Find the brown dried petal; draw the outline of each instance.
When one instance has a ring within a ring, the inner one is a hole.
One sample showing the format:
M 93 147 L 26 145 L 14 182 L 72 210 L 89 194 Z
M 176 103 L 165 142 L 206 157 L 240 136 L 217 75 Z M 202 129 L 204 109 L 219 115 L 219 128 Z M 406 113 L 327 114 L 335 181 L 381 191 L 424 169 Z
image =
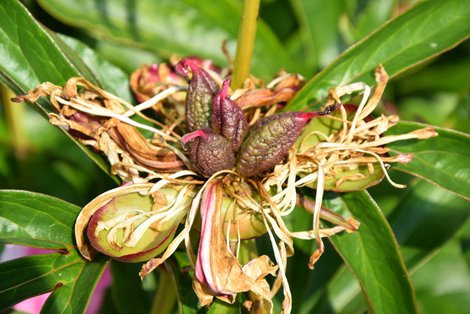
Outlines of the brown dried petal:
M 291 100 L 295 95 L 297 91 L 291 88 L 284 88 L 278 91 L 265 88 L 267 89 L 259 89 L 251 90 L 242 95 L 235 100 L 236 103 L 240 108 L 245 109 L 253 107 L 258 107 L 271 105 L 276 104 L 282 102 L 287 102 Z
M 130 154 L 136 162 L 151 169 L 168 172 L 170 172 L 181 170 L 184 166 L 184 164 L 174 152 L 166 148 L 154 146 L 134 127 L 127 124 L 115 121 L 115 127 L 109 129 L 109 133 L 115 142 L 116 141 L 122 149 Z
M 130 77 L 130 86 L 138 102 L 144 102 L 165 89 L 170 85 L 186 85 L 185 81 L 174 72 L 174 70 L 164 63 L 160 64 L 143 65 L 132 73 Z
M 228 302 L 233 302 L 234 298 L 237 293 L 251 290 L 269 300 L 270 296 L 269 286 L 263 278 L 268 274 L 274 273 L 275 268 L 267 257 L 261 257 L 250 262 L 242 267 L 237 259 L 227 246 L 223 231 L 223 216 L 221 218 L 223 202 L 223 193 L 221 181 L 217 181 L 208 185 L 203 194 L 201 206 L 201 213 L 202 221 L 201 236 L 199 245 L 194 286 L 202 305 L 209 304 L 213 296 L 221 298 Z

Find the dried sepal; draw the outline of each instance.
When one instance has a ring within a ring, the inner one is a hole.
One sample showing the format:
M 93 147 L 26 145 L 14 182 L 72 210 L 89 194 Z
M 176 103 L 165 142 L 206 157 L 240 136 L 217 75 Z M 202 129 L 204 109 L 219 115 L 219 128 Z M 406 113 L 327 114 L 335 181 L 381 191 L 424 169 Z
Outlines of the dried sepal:
M 214 296 L 223 299 L 224 301 L 232 303 L 237 293 L 248 291 L 252 291 L 267 300 L 271 299 L 270 289 L 264 277 L 275 272 L 276 268 L 271 262 L 268 257 L 260 257 L 242 266 L 234 254 L 227 246 L 223 231 L 223 217 L 221 216 L 223 204 L 223 193 L 222 182 L 219 180 L 208 184 L 202 196 L 202 200 L 200 209 L 202 222 L 200 239 L 196 262 L 194 287 L 202 306 L 203 305 L 209 304 Z
M 178 189 L 168 186 L 150 194 L 148 193 L 154 184 L 137 184 L 122 186 L 104 193 L 93 200 L 84 207 L 78 216 L 75 227 L 75 235 L 78 249 L 85 258 L 91 260 L 96 250 L 115 259 L 126 262 L 138 262 L 147 260 L 157 255 L 165 249 L 171 241 L 178 225 L 188 211 L 193 194 L 191 188 Z M 86 234 L 90 244 L 87 243 L 84 236 Z
M 66 130 L 83 144 L 92 147 L 106 155 L 111 166 L 115 173 L 125 181 L 140 181 L 138 172 L 134 169 L 134 165 L 145 167 L 149 171 L 170 172 L 179 171 L 184 167 L 184 163 L 176 153 L 174 149 L 170 149 L 163 140 L 175 140 L 164 132 L 147 126 L 131 120 L 125 106 L 133 108 L 123 100 L 104 91 L 82 78 L 70 78 L 64 88 L 46 82 L 24 96 L 16 97 L 17 101 L 36 102 L 40 96 L 48 97 L 58 113 L 49 113 L 50 122 Z M 156 138 L 161 139 L 162 145 L 156 146 L 148 139 L 142 136 L 137 127 L 153 131 Z
M 135 162 L 152 170 L 157 170 L 163 172 L 174 172 L 184 168 L 184 163 L 175 153 L 175 152 L 165 147 L 159 147 L 151 143 L 134 127 L 124 123 L 117 121 L 114 127 L 110 128 L 108 131 L 112 139 L 125 151 L 132 157 Z
M 187 84 L 175 71 L 172 67 L 165 63 L 159 64 L 143 65 L 131 74 L 129 83 L 135 97 L 139 103 L 141 103 L 150 99 L 170 86 L 181 86 Z M 173 100 L 178 101 L 184 101 L 184 97 L 181 92 L 180 93 L 172 95 Z
M 271 82 L 267 88 L 253 88 L 245 91 L 236 97 L 235 101 L 238 106 L 244 110 L 249 108 L 258 107 L 271 106 L 277 104 L 289 102 L 303 85 L 303 79 L 300 75 L 292 74 L 280 73 L 280 75 Z

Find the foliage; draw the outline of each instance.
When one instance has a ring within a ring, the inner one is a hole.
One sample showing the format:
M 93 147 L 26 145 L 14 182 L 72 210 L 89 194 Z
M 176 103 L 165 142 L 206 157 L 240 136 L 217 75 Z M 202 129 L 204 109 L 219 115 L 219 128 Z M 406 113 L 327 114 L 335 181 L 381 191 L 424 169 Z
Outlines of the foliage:
M 410 1 L 387 0 L 371 1 L 351 0 L 347 1 L 271 0 L 262 3 L 252 68 L 252 73 L 268 81 L 281 68 L 312 78 L 287 106 L 289 110 L 317 108 L 332 87 L 359 81 L 374 85 L 373 68 L 382 63 L 392 78 L 381 112 L 397 112 L 404 121 L 390 130 L 390 134 L 407 132 L 427 124 L 435 125 L 439 136 L 422 142 L 408 141 L 390 145 L 393 154 L 403 152 L 415 154 L 413 163 L 395 167 L 390 176 L 408 185 L 407 190 L 397 190 L 384 182 L 366 191 L 328 194 L 326 204 L 331 209 L 354 216 L 361 224 L 358 232 L 334 236 L 313 272 L 306 267 L 312 243 L 296 242 L 296 255 L 289 259 L 288 278 L 293 291 L 294 313 L 356 313 L 366 311 L 381 313 L 415 312 L 430 313 L 456 313 L 470 307 L 469 199 L 470 183 L 469 146 L 470 84 L 467 77 L 469 69 L 470 2 L 464 0 L 420 1 L 408 8 Z M 241 6 L 238 1 L 126 1 L 122 0 L 96 1 L 46 0 L 28 1 L 4 0 L 0 4 L 0 82 L 17 94 L 22 94 L 46 81 L 62 86 L 71 76 L 82 76 L 124 99 L 133 101 L 128 85 L 128 74 L 142 63 L 164 60 L 173 54 L 202 56 L 227 66 L 221 46 L 224 39 L 229 53 L 234 53 Z M 113 185 L 108 167 L 103 158 L 80 144 L 70 146 L 71 140 L 43 122 L 43 118 L 28 108 L 18 111 L 9 102 L 8 92 L 3 88 L 0 130 L 0 188 L 30 190 L 54 195 L 69 202 L 32 192 L 5 190 L 0 191 L 0 244 L 17 244 L 50 249 L 50 254 L 25 257 L 0 264 L 0 309 L 35 295 L 53 291 L 42 312 L 83 312 L 107 262 L 103 258 L 93 262 L 84 261 L 75 249 L 72 234 L 73 225 L 80 206 Z M 133 309 L 143 313 L 150 308 L 149 288 L 138 281 L 135 265 L 112 262 L 113 283 L 111 303 L 122 313 Z M 197 313 L 197 303 L 191 291 L 190 274 L 178 271 L 188 264 L 183 257 L 176 256 L 165 265 L 178 287 L 178 308 L 180 313 Z M 211 313 L 239 313 L 239 307 L 217 302 L 209 309 Z M 290 222 L 294 229 L 303 230 L 309 218 L 300 211 Z M 50 110 L 49 102 L 41 101 L 36 108 L 43 115 Z M 164 274 L 155 281 L 165 283 Z

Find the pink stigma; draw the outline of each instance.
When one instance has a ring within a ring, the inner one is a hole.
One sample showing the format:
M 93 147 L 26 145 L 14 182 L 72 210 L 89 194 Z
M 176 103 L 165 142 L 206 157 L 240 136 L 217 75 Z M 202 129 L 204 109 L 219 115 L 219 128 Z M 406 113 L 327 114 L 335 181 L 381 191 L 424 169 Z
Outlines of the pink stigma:
M 208 136 L 207 131 L 205 131 L 201 129 L 200 129 L 193 132 L 187 134 L 182 137 L 181 141 L 183 145 L 184 145 L 193 139 L 200 137 L 204 138 L 202 139 L 207 139 Z

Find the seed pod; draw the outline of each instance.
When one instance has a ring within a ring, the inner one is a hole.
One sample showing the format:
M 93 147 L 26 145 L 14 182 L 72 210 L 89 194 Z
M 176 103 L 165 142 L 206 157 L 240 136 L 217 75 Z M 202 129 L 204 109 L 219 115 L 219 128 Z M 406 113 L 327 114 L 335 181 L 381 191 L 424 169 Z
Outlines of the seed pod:
M 182 138 L 182 142 L 187 148 L 189 158 L 195 170 L 201 175 L 205 177 L 209 177 L 218 171 L 226 169 L 231 169 L 235 164 L 235 158 L 229 141 L 222 136 L 214 133 L 209 129 L 203 129 L 187 134 Z
M 187 79 L 189 80 L 189 72 L 191 69 L 192 75 L 190 80 L 189 87 L 186 98 L 186 118 L 189 132 L 204 128 L 210 127 L 210 122 L 212 110 L 212 103 L 214 94 L 217 92 L 218 88 L 215 82 L 209 74 L 195 63 L 187 59 L 182 59 L 176 66 L 176 71 Z
M 243 143 L 238 154 L 236 170 L 240 175 L 245 177 L 254 176 L 263 172 L 270 170 L 284 158 L 289 150 L 295 142 L 308 120 L 317 114 L 316 113 L 294 112 L 288 112 L 266 117 L 258 121 L 252 129 Z
M 384 177 L 384 171 L 378 163 L 368 164 L 358 164 L 354 165 L 353 164 L 346 166 L 342 165 L 338 167 L 331 167 L 329 172 L 325 173 L 324 186 L 325 191 L 347 192 L 363 190 L 371 186 L 378 184 Z M 304 155 L 311 148 L 315 148 L 316 145 L 324 140 L 324 137 L 317 134 L 322 134 L 329 136 L 342 130 L 343 126 L 341 120 L 341 113 L 338 111 L 331 114 L 339 119 L 335 120 L 327 117 L 318 117 L 310 121 L 304 128 L 301 134 L 295 144 L 296 149 Z M 347 120 L 352 121 L 357 109 L 357 105 L 347 104 L 342 104 L 347 114 Z M 307 185 L 307 187 L 316 189 L 317 183 L 316 181 Z M 373 120 L 373 117 L 369 116 L 365 118 L 366 122 Z M 301 177 L 305 174 L 300 174 Z
M 84 207 L 76 221 L 75 232 L 78 247 L 84 258 L 91 259 L 92 250 L 84 241 L 85 230 L 92 248 L 115 259 L 125 262 L 138 262 L 145 261 L 161 253 L 169 244 L 172 240 L 177 227 L 180 222 L 189 209 L 193 194 L 188 187 L 178 189 L 168 186 L 159 190 L 151 195 L 144 195 L 154 184 L 135 184 L 117 188 L 100 195 Z
M 252 188 L 246 183 L 237 184 L 233 183 L 229 188 L 232 190 L 230 194 L 224 194 L 222 204 L 223 230 L 223 234 L 227 236 L 230 241 L 245 240 L 259 237 L 267 232 L 266 226 L 263 221 L 262 214 L 251 209 L 243 206 L 243 202 L 237 201 L 233 195 L 235 194 L 242 199 L 248 198 L 261 203 L 261 197 L 256 189 Z
M 230 82 L 230 78 L 224 81 L 222 88 L 214 98 L 211 119 L 211 127 L 216 133 L 222 135 L 231 142 L 233 152 L 238 151 L 248 129 L 248 124 L 241 108 L 232 100 L 230 98 L 227 93 Z

